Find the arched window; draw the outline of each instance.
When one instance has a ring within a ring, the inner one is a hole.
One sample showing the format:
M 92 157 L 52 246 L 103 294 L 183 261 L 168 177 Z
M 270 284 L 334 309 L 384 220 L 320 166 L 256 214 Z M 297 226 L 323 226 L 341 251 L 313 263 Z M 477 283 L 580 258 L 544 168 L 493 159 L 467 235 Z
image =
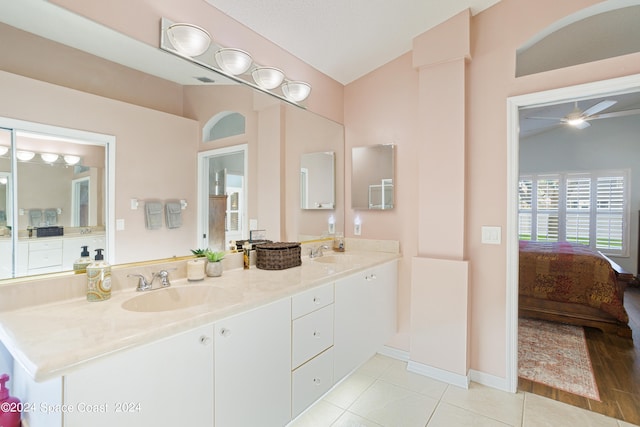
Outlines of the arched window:
M 238 135 L 245 134 L 246 124 L 245 116 L 237 112 L 229 111 L 224 111 L 213 116 L 206 124 L 203 129 L 203 142 L 211 141 Z
M 640 1 L 606 1 L 575 13 L 553 24 L 529 40 L 517 50 L 516 61 L 516 77 L 538 73 L 634 53 L 640 51 Z

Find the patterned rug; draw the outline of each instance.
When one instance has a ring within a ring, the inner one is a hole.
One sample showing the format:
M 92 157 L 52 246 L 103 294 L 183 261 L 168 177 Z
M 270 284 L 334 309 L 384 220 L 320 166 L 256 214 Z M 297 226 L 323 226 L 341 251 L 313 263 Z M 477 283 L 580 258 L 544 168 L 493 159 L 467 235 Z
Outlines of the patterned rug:
M 599 394 L 588 351 L 583 328 L 571 325 L 527 319 L 519 319 L 519 339 L 518 354 L 519 376 L 523 378 L 574 394 L 600 401 Z

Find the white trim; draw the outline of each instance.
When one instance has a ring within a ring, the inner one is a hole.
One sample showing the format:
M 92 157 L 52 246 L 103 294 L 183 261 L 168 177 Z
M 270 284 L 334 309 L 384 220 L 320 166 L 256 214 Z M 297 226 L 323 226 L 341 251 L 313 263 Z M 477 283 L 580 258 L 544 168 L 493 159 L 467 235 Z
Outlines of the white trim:
M 469 376 L 457 374 L 444 370 L 413 361 L 409 361 L 407 365 L 407 371 L 419 374 L 453 385 L 466 389 L 469 389 L 470 380 Z
M 471 381 L 479 384 L 501 390 L 507 392 L 512 392 L 509 388 L 506 379 L 482 372 L 473 370 L 469 370 L 469 374 Z
M 609 96 L 640 91 L 640 74 L 623 77 L 511 97 L 507 98 L 507 212 L 506 243 L 507 258 L 506 285 L 506 379 L 507 391 L 516 392 L 518 379 L 517 364 L 518 341 L 517 336 L 518 306 L 518 240 L 517 221 L 518 205 L 517 201 L 519 172 L 519 109 L 530 107 L 548 105 L 578 100 Z
M 384 345 L 378 352 L 379 354 L 399 360 L 406 362 L 410 361 L 409 360 L 409 352 L 401 350 L 391 347 Z

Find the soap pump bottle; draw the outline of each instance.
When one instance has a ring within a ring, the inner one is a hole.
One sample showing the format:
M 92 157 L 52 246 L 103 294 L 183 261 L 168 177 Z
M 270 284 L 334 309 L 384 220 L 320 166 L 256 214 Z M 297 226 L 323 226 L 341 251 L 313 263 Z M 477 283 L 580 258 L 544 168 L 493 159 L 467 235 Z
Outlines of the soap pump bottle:
M 87 287 L 87 301 L 100 301 L 109 299 L 111 296 L 111 266 L 104 260 L 103 249 L 96 249 L 96 253 L 94 261 L 86 267 L 88 289 Z
M 20 427 L 21 423 L 21 410 L 20 400 L 9 395 L 9 391 L 5 384 L 10 378 L 8 374 L 2 374 L 0 377 L 0 426 L 7 427 Z
M 81 253 L 80 258 L 75 261 L 73 266 L 75 274 L 86 273 L 86 268 L 92 261 L 90 257 L 90 254 L 88 250 L 88 246 L 81 246 L 82 250 Z

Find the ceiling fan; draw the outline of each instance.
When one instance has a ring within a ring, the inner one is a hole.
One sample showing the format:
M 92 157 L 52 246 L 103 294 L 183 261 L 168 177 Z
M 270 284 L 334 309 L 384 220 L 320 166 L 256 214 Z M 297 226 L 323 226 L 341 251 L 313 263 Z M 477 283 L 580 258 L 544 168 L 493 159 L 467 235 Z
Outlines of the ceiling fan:
M 527 117 L 530 119 L 553 120 L 570 125 L 579 129 L 583 129 L 590 126 L 589 120 L 617 117 L 638 114 L 640 114 L 640 109 L 637 109 L 599 114 L 601 112 L 609 108 L 618 102 L 615 100 L 604 100 L 583 111 L 578 107 L 578 102 L 576 101 L 573 111 L 561 118 L 553 117 Z

